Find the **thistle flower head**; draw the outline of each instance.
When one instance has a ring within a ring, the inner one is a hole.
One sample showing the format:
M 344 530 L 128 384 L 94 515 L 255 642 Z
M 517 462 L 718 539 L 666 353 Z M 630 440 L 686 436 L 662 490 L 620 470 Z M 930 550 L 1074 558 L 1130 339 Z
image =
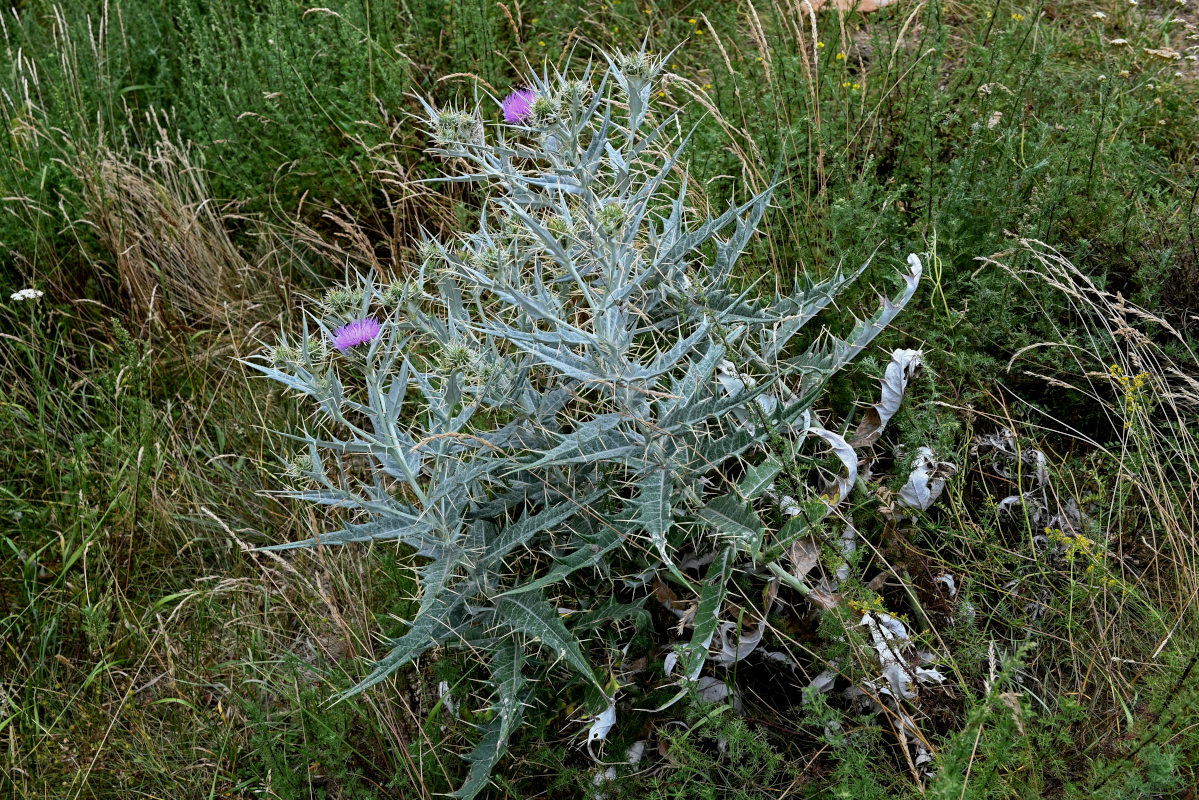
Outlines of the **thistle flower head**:
M 384 304 L 390 307 L 395 307 L 405 303 L 412 293 L 412 287 L 406 282 L 393 282 L 383 292 L 381 298 Z
M 649 80 L 660 66 L 660 62 L 644 52 L 618 54 L 615 60 L 617 68 L 628 77 L 643 80 Z
M 481 272 L 489 274 L 493 273 L 499 265 L 501 259 L 500 252 L 494 247 L 485 247 L 478 251 L 468 251 L 465 260 L 469 266 Z
M 421 239 L 418 246 L 417 253 L 421 262 L 426 263 L 444 257 L 444 251 L 442 245 L 434 239 Z
M 354 347 L 371 341 L 378 337 L 381 331 L 381 325 L 374 317 L 362 318 L 339 328 L 334 332 L 333 343 L 338 350 L 343 352 Z
M 561 215 L 555 214 L 551 214 L 545 220 L 544 224 L 546 229 L 553 234 L 559 240 L 569 238 L 575 233 L 571 222 Z
M 569 80 L 562 83 L 561 90 L 563 100 L 571 104 L 582 106 L 590 101 L 593 89 L 590 83 L 584 80 Z
M 309 337 L 307 344 L 308 359 L 306 365 L 311 371 L 318 371 L 328 359 L 330 354 L 328 344 L 326 340 L 318 335 Z
M 306 477 L 314 471 L 314 463 L 310 454 L 306 453 L 300 453 L 291 458 L 285 465 L 285 473 L 288 477 L 295 478 L 299 478 Z
M 534 90 L 525 88 L 513 91 L 503 100 L 501 106 L 505 122 L 512 124 L 523 124 L 531 113 L 533 104 L 537 97 Z

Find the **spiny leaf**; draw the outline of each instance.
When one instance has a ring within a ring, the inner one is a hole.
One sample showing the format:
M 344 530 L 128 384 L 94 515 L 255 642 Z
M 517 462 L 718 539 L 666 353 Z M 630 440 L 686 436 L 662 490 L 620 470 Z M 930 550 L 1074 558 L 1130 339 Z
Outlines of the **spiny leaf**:
M 757 541 L 762 527 L 761 521 L 748 503 L 742 501 L 733 495 L 723 495 L 714 499 L 694 513 L 698 518 L 712 525 L 721 533 L 746 543 Z
M 559 615 L 540 592 L 524 592 L 518 595 L 508 595 L 499 599 L 496 606 L 503 622 L 513 629 L 539 642 L 546 651 L 567 662 L 577 673 L 602 692 L 602 688 L 598 682 L 590 665 L 583 654 L 578 639 L 568 631 Z
M 492 652 L 491 673 L 496 689 L 496 701 L 492 708 L 494 715 L 482 728 L 483 736 L 468 757 L 471 766 L 467 782 L 452 795 L 460 800 L 472 800 L 488 785 L 491 773 L 506 750 L 511 733 L 519 724 L 525 708 L 532 698 L 533 690 L 526 687 L 522 672 L 523 654 L 520 643 L 510 636 L 496 645 Z
M 556 557 L 550 570 L 542 577 L 519 585 L 496 597 L 501 597 L 535 591 L 539 591 L 564 579 L 573 573 L 589 566 L 606 563 L 608 555 L 623 545 L 625 532 L 617 525 L 604 520 L 593 541 L 583 543 L 579 548 L 567 555 Z
M 486 554 L 480 564 L 485 568 L 494 567 L 515 548 L 527 543 L 533 536 L 561 525 L 575 515 L 588 512 L 592 503 L 611 491 L 606 488 L 599 488 L 580 498 L 569 497 L 554 505 L 535 514 L 527 514 L 519 520 L 505 527 L 500 535 L 488 542 Z
M 644 450 L 644 438 L 639 434 L 617 428 L 626 419 L 623 415 L 609 414 L 589 421 L 570 434 L 559 436 L 559 444 L 525 467 L 531 469 L 608 460 L 615 460 L 633 455 Z
M 637 521 L 646 531 L 665 562 L 671 562 L 668 551 L 667 535 L 673 523 L 671 504 L 674 480 L 669 470 L 664 468 L 655 470 L 640 482 L 637 502 L 638 512 Z
M 370 523 L 348 525 L 341 530 L 295 542 L 287 542 L 262 548 L 264 550 L 275 551 L 322 546 L 332 546 L 380 540 L 397 539 L 421 552 L 426 552 L 437 545 L 437 540 L 430 535 L 435 527 L 433 518 L 397 513 Z
M 465 602 L 465 598 L 459 595 L 449 600 L 439 596 L 427 608 L 423 607 L 406 633 L 398 639 L 394 640 L 388 655 L 376 662 L 370 675 L 345 693 L 344 698 L 352 697 L 379 683 L 395 672 L 413 661 L 435 645 L 449 632 L 456 628 L 451 616 Z
M 737 492 L 744 500 L 753 500 L 760 496 L 769 486 L 782 469 L 782 465 L 772 457 L 765 459 L 762 464 L 750 467 L 746 472 L 738 486 Z

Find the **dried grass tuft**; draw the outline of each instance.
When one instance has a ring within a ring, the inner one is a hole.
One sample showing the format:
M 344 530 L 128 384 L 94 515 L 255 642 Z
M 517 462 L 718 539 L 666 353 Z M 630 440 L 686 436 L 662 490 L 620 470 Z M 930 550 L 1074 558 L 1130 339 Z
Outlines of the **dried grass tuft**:
M 195 162 L 191 146 L 176 142 L 167 131 L 165 114 L 148 116 L 157 138 L 145 150 L 145 165 L 139 164 L 124 153 L 101 145 L 94 153 L 79 153 L 69 165 L 81 185 L 81 197 L 87 210 L 85 222 L 114 258 L 121 289 L 138 317 L 187 328 L 201 327 L 238 317 L 246 299 L 250 268 L 230 238 L 227 215 L 211 197 L 203 171 Z

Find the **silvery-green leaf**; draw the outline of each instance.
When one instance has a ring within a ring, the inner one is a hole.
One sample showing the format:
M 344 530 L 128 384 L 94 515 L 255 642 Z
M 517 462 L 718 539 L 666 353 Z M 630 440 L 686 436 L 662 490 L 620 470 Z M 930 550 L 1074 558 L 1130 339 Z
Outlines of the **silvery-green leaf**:
M 620 429 L 606 421 L 603 425 L 587 423 L 573 433 L 559 437 L 560 443 L 536 461 L 526 465 L 530 469 L 607 461 L 615 463 L 645 452 L 645 438 L 637 432 Z
M 568 631 L 556 609 L 549 604 L 540 592 L 524 592 L 517 595 L 509 595 L 499 598 L 496 607 L 506 625 L 540 644 L 546 653 L 569 664 L 576 672 L 602 693 L 603 689 L 596 679 L 593 669 L 583 654 L 578 639 Z
M 661 468 L 651 472 L 640 482 L 637 503 L 638 512 L 637 521 L 645 529 L 664 562 L 672 562 L 668 549 L 667 535 L 673 524 L 673 516 L 671 507 L 674 479 L 669 469 Z
M 431 535 L 436 526 L 435 518 L 405 514 L 396 510 L 388 516 L 369 523 L 348 525 L 343 529 L 295 542 L 287 542 L 262 548 L 264 550 L 276 551 L 323 546 L 336 546 L 353 543 L 396 539 L 424 553 L 438 542 Z
M 567 555 L 557 556 L 548 572 L 541 577 L 521 584 L 496 597 L 539 591 L 564 579 L 573 573 L 591 566 L 604 565 L 609 555 L 623 545 L 625 540 L 620 529 L 605 521 L 591 541 L 586 541 L 577 549 Z
M 684 663 L 684 678 L 693 681 L 698 678 L 716 630 L 718 621 L 717 615 L 727 593 L 728 583 L 732 568 L 734 550 L 726 547 L 711 564 L 706 574 L 697 609 L 693 619 L 693 633 L 690 642 L 685 648 L 681 658 Z
M 344 693 L 346 697 L 354 696 L 379 683 L 429 650 L 457 626 L 451 616 L 461 608 L 465 600 L 460 595 L 448 600 L 439 597 L 425 608 L 423 603 L 421 611 L 405 634 L 391 643 L 388 655 L 376 662 L 369 676 Z
M 514 548 L 526 545 L 534 535 L 556 528 L 578 514 L 596 513 L 591 509 L 591 504 L 607 493 L 607 489 L 601 488 L 579 497 L 569 497 L 535 514 L 527 514 L 519 520 L 506 525 L 498 536 L 492 537 L 487 546 L 486 556 L 479 561 L 483 567 L 497 566 Z
M 492 650 L 491 670 L 496 690 L 496 701 L 492 708 L 494 716 L 482 728 L 483 736 L 468 757 L 471 766 L 467 782 L 452 795 L 459 800 L 472 800 L 487 786 L 493 769 L 505 752 L 511 733 L 519 724 L 525 708 L 532 699 L 533 691 L 531 687 L 526 688 L 524 678 L 521 672 L 523 656 L 519 643 L 509 637 Z
M 738 485 L 737 491 L 739 496 L 746 500 L 752 500 L 758 497 L 770 486 L 774 479 L 782 469 L 782 465 L 772 457 L 765 459 L 761 464 L 748 468 Z
M 714 499 L 695 512 L 695 516 L 713 526 L 722 534 L 747 544 L 756 542 L 759 537 L 762 526 L 761 521 L 750 505 L 731 495 L 723 495 Z

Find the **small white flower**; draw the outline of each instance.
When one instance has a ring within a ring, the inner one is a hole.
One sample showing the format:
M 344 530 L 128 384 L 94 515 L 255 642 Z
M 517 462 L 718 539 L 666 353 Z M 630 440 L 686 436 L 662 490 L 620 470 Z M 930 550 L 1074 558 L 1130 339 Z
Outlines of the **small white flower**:
M 34 300 L 41 297 L 45 294 L 38 289 L 30 288 L 26 288 L 13 293 L 10 295 L 10 299 L 15 301 Z
M 1107 79 L 1106 75 L 1099 75 L 1097 80 L 1100 82 L 1103 82 L 1107 80 Z
M 1129 5 L 1134 6 L 1138 6 L 1139 4 L 1139 0 L 1128 0 Z
M 1125 39 L 1121 38 L 1117 38 L 1109 41 L 1110 46 L 1126 46 L 1129 42 Z
M 1095 19 L 1106 19 L 1107 15 L 1101 11 L 1095 11 L 1091 16 Z

